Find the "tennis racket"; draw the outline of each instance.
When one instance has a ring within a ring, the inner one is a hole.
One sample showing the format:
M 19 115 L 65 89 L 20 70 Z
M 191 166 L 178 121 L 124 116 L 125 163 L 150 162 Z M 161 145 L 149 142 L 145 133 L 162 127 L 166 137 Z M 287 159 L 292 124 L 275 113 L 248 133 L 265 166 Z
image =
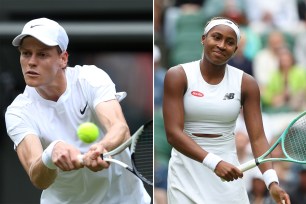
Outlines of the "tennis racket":
M 153 185 L 153 121 L 151 120 L 145 124 L 140 127 L 130 138 L 118 147 L 111 151 L 104 154 L 101 154 L 101 158 L 106 161 L 118 164 L 132 173 L 142 180 L 145 183 L 149 185 Z M 130 146 L 132 167 L 121 161 L 111 158 L 111 156 L 117 155 L 129 146 Z M 84 162 L 83 161 L 83 154 L 78 156 L 80 163 Z
M 269 150 L 261 156 L 255 159 L 249 161 L 237 167 L 243 172 L 246 171 L 260 164 L 265 162 L 278 161 L 293 162 L 295 163 L 306 164 L 306 111 L 295 118 L 288 126 L 275 143 L 271 146 Z M 284 158 L 266 158 L 280 143 L 284 156 Z

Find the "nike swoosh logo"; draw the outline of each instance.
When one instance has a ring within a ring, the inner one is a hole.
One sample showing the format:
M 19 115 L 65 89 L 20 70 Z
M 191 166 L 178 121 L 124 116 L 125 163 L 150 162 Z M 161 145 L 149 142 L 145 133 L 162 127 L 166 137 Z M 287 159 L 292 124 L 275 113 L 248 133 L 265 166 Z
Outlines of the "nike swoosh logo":
M 41 25 L 33 25 L 29 27 L 32 28 L 38 26 L 43 26 Z
M 88 102 L 86 102 L 86 104 L 84 108 L 83 109 L 82 111 L 80 108 L 80 113 L 83 115 L 84 114 L 86 109 L 88 105 Z

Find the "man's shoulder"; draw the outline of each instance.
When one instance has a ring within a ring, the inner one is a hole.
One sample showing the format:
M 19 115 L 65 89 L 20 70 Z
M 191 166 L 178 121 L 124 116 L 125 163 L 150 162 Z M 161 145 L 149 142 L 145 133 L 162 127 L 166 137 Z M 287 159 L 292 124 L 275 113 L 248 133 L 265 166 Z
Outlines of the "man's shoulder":
M 32 104 L 33 102 L 29 96 L 28 98 L 28 95 L 24 93 L 20 94 L 19 94 L 7 108 L 7 110 L 15 110 L 17 109 L 24 110 L 24 108 Z
M 97 75 L 107 75 L 107 73 L 103 70 L 94 65 L 77 65 L 73 67 L 68 67 L 67 71 L 68 71 L 69 74 L 78 77 L 76 78 L 80 78 L 93 77 Z
M 74 67 L 69 67 L 68 72 L 71 79 L 77 83 L 83 83 L 85 82 L 90 84 L 94 86 L 103 85 L 103 83 L 105 83 L 109 82 L 110 78 L 108 74 L 103 70 L 94 65 L 84 65 L 82 66 L 78 65 Z

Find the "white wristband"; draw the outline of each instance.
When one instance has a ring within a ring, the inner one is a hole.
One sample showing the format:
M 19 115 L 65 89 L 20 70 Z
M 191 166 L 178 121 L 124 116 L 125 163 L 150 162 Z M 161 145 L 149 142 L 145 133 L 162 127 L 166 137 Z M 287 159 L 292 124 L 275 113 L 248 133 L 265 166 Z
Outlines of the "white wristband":
M 57 169 L 57 166 L 53 163 L 52 158 L 52 152 L 55 145 L 56 144 L 59 142 L 61 142 L 61 140 L 56 140 L 54 141 L 43 151 L 42 156 L 42 161 L 46 167 L 48 167 L 50 169 Z
M 278 177 L 275 170 L 274 169 L 270 169 L 266 171 L 263 174 L 263 179 L 266 185 L 267 189 L 269 189 L 270 184 L 273 182 L 279 183 Z
M 217 165 L 222 159 L 218 156 L 212 153 L 208 153 L 204 159 L 202 163 L 204 164 L 202 165 L 204 165 L 213 171 L 214 171 Z

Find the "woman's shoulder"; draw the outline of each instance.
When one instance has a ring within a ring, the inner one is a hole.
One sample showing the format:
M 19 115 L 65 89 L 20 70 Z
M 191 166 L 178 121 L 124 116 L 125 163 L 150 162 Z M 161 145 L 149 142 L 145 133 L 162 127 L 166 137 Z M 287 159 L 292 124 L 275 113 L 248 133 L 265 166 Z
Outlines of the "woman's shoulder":
M 184 74 L 184 70 L 182 65 L 175 65 L 177 66 L 170 67 L 166 72 L 166 76 L 170 77 L 168 76 L 174 77 L 179 76 L 183 74 Z
M 227 63 L 227 68 L 232 72 L 234 72 L 242 74 L 244 73 L 244 71 L 236 67 L 232 66 L 228 64 Z
M 184 69 L 190 69 L 199 67 L 200 61 L 201 60 L 195 60 L 197 61 L 193 61 L 181 64 L 181 65 L 183 68 Z

